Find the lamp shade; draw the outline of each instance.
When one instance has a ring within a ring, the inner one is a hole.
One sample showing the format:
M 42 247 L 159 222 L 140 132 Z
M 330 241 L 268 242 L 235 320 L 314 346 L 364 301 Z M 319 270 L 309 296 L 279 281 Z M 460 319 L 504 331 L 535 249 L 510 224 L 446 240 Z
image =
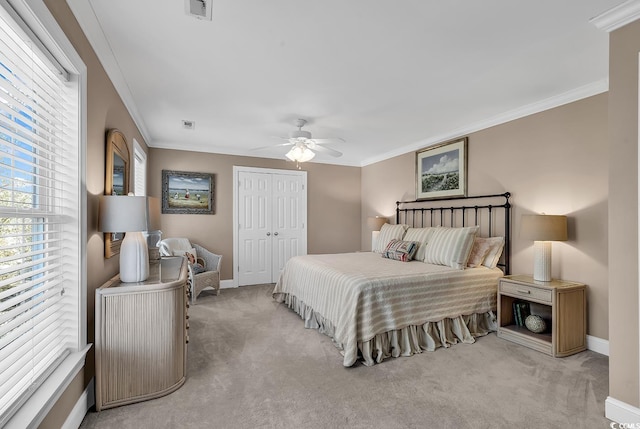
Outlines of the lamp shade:
M 567 217 L 559 215 L 522 215 L 521 222 L 520 237 L 526 239 L 537 241 L 565 241 L 568 239 L 567 228 Z
M 379 231 L 381 228 L 383 224 L 388 223 L 388 219 L 385 217 L 380 216 L 376 216 L 374 217 L 369 217 L 367 220 L 367 225 L 370 230 L 375 231 Z
M 147 211 L 147 198 L 142 196 L 130 196 L 104 195 L 100 197 L 99 220 L 99 230 L 105 232 L 136 232 L 148 230 Z

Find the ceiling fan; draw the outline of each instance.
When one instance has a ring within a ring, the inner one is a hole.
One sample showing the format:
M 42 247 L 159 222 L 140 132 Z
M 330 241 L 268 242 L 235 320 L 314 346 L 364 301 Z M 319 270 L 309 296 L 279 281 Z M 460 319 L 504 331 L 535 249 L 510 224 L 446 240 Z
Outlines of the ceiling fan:
M 314 158 L 317 152 L 325 153 L 332 156 L 337 157 L 343 156 L 341 152 L 325 146 L 327 144 L 342 142 L 346 141 L 341 138 L 313 138 L 311 132 L 301 129 L 308 121 L 304 119 L 297 119 L 295 125 L 298 129 L 290 132 L 288 137 L 280 137 L 288 142 L 276 145 L 276 147 L 283 147 L 292 146 L 290 150 L 284 155 L 289 159 L 298 163 L 307 162 Z

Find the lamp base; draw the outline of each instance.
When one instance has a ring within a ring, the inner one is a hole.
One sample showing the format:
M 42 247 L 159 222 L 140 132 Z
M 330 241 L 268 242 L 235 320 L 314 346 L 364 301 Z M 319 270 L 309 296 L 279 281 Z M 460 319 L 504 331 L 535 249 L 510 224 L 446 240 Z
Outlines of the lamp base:
M 552 280 L 551 273 L 551 265 L 552 259 L 551 254 L 552 250 L 550 241 L 534 241 L 534 268 L 533 279 L 536 281 L 548 282 Z
M 125 283 L 134 282 L 140 282 L 146 280 L 149 276 L 149 258 L 147 242 L 142 233 L 143 232 L 127 232 L 120 247 L 120 280 Z

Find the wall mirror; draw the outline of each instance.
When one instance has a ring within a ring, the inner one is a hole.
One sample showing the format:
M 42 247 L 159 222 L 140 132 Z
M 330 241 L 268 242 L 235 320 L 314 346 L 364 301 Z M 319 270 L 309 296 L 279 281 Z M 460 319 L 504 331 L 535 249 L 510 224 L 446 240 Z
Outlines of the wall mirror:
M 120 131 L 114 129 L 107 131 L 106 144 L 105 192 L 105 195 L 127 195 L 129 191 L 130 161 L 129 149 L 124 136 Z M 120 232 L 113 233 L 109 232 L 104 234 L 105 250 L 105 258 L 110 258 L 119 254 L 124 233 Z

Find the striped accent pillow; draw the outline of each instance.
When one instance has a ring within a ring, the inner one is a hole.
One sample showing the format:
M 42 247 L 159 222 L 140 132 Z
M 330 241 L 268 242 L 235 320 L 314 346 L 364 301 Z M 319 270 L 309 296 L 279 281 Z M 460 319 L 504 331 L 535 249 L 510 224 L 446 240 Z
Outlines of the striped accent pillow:
M 418 243 L 413 241 L 404 241 L 395 239 L 390 241 L 382 254 L 383 258 L 398 260 L 403 262 L 407 262 L 413 259 L 414 254 L 415 254 L 418 247 Z
M 402 239 L 406 229 L 408 225 L 401 224 L 393 225 L 386 223 L 382 225 L 382 226 L 373 249 L 373 252 L 380 253 L 384 252 L 389 242 L 394 239 L 398 240 Z
M 462 270 L 466 267 L 475 236 L 478 230 L 478 226 L 472 227 L 455 228 L 443 227 L 435 228 L 426 246 L 424 262 L 439 265 L 443 265 Z
M 427 227 L 423 228 L 408 228 L 402 240 L 409 241 L 413 241 L 417 242 L 417 249 L 416 253 L 414 257 L 415 260 L 423 261 L 425 253 L 426 245 L 429 240 L 434 228 Z

